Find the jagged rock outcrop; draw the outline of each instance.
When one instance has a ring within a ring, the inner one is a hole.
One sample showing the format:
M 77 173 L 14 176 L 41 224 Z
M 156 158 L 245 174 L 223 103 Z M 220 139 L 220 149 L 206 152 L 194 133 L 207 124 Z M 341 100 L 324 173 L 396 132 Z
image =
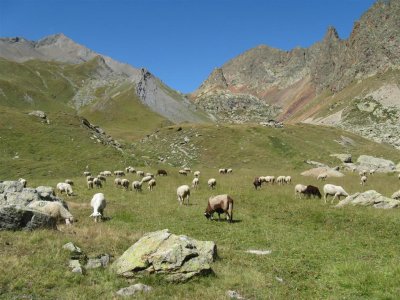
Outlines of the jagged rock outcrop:
M 390 209 L 399 207 L 400 201 L 398 200 L 389 198 L 382 195 L 374 190 L 370 190 L 362 193 L 356 193 L 347 197 L 336 205 L 337 208 L 343 207 L 347 205 L 360 206 L 370 206 L 375 208 Z

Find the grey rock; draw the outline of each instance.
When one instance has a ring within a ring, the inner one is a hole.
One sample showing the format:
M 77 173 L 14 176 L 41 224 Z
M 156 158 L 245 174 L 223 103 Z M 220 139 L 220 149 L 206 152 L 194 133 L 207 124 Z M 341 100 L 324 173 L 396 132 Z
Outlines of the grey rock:
M 344 163 L 352 163 L 352 155 L 350 154 L 331 154 L 330 156 L 338 158 L 338 159 Z
M 85 270 L 82 266 L 79 260 L 75 259 L 71 259 L 69 262 L 69 267 L 71 270 L 71 272 L 76 273 L 83 275 L 84 275 L 85 271 Z
M 19 181 L 4 181 L 0 183 L 0 193 L 17 192 L 22 192 L 22 191 L 24 188 L 23 184 Z
M 400 200 L 400 190 L 392 194 L 391 198 L 393 199 Z
M 48 186 L 40 186 L 36 188 L 36 190 L 38 193 L 41 200 L 52 201 L 55 197 L 55 193 L 53 188 Z
M 89 258 L 86 265 L 85 264 L 85 269 L 93 269 L 102 267 L 102 261 L 100 259 L 96 258 Z
M 22 230 L 45 229 L 56 229 L 56 219 L 48 215 L 35 211 L 33 211 L 25 207 L 13 206 L 4 206 L 0 208 L 0 230 Z
M 198 241 L 183 235 L 178 236 L 171 233 L 166 229 L 159 231 L 148 233 L 133 245 L 120 257 L 113 263 L 112 268 L 118 275 L 122 275 L 127 277 L 131 277 L 141 273 L 152 273 L 163 274 L 167 280 L 175 282 L 184 282 L 193 277 L 193 276 L 207 274 L 212 272 L 210 265 L 216 256 L 216 246 L 214 242 L 206 241 Z
M 32 188 L 25 188 L 20 192 L 11 192 L 5 193 L 3 194 L 4 200 L 3 202 L 0 198 L 0 206 L 3 205 L 14 205 L 25 206 L 29 204 L 29 203 L 33 201 L 40 200 L 39 196 L 36 190 Z
M 62 246 L 62 248 L 69 251 L 71 254 L 72 255 L 82 254 L 82 252 L 80 248 L 75 245 L 71 242 L 68 243 Z
M 244 300 L 245 298 L 242 296 L 236 291 L 232 290 L 228 290 L 226 293 L 227 296 L 232 299 Z
M 118 296 L 127 297 L 131 296 L 139 292 L 149 292 L 153 289 L 149 286 L 145 285 L 141 283 L 138 283 L 125 288 L 123 288 L 117 291 L 116 293 Z
M 356 193 L 347 197 L 336 205 L 337 208 L 343 207 L 347 205 L 360 206 L 370 206 L 375 208 L 379 208 L 388 209 L 396 208 L 400 205 L 400 201 L 386 197 L 382 195 L 374 190 L 369 190 L 362 193 Z
M 319 162 L 311 160 L 307 160 L 304 162 L 310 165 L 312 165 L 316 167 L 322 167 L 329 168 L 326 164 Z
M 366 155 L 360 155 L 357 161 L 361 168 L 368 169 L 366 170 L 375 169 L 377 173 L 378 172 L 391 172 L 395 171 L 396 167 L 393 161 Z
M 47 117 L 47 116 L 43 111 L 37 110 L 38 111 L 33 111 L 29 113 L 29 115 L 38 117 L 42 119 L 46 119 Z

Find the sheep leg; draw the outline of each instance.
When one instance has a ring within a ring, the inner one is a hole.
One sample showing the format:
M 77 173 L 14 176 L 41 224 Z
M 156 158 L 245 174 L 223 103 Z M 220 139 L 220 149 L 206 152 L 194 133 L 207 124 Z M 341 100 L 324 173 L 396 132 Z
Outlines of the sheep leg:
M 325 193 L 324 196 L 324 202 L 326 205 L 327 201 L 327 193 Z

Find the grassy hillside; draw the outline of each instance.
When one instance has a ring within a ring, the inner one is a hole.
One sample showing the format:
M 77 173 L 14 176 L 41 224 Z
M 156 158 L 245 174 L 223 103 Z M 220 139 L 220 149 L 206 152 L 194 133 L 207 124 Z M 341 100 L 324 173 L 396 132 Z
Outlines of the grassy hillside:
M 167 163 L 175 166 L 196 165 L 216 168 L 221 167 L 246 168 L 257 168 L 261 166 L 266 169 L 301 170 L 308 166 L 303 162 L 308 159 L 319 161 L 333 166 L 339 164 L 338 160 L 329 156 L 333 153 L 351 153 L 355 159 L 361 154 L 365 154 L 394 160 L 396 164 L 399 158 L 398 151 L 389 146 L 375 143 L 339 129 L 329 127 L 300 124 L 301 125 L 288 125 L 282 129 L 268 128 L 257 125 L 188 125 L 167 127 L 155 132 L 143 141 L 135 143 L 133 148 L 138 155 L 148 157 L 148 161 L 158 161 L 160 157 L 165 158 Z M 342 137 L 350 138 L 354 144 L 340 144 Z
M 142 194 L 114 188 L 111 177 L 103 190 L 108 200 L 105 213 L 111 220 L 96 224 L 88 217 L 91 211 L 88 201 L 97 190 L 86 190 L 83 177 L 74 177 L 76 196 L 67 198 L 72 214 L 80 220 L 70 228 L 60 224 L 60 231 L 4 232 L 0 233 L 0 262 L 4 269 L 13 271 L 0 273 L 0 298 L 8 299 L 22 297 L 58 299 L 112 299 L 116 290 L 133 283 L 115 276 L 110 270 L 90 270 L 85 277 L 70 273 L 68 269 L 68 254 L 61 249 L 63 244 L 73 241 L 91 257 L 106 252 L 117 258 L 144 233 L 167 228 L 173 233 L 186 235 L 203 240 L 212 240 L 217 243 L 219 258 L 212 266 L 216 276 L 196 279 L 184 284 L 174 285 L 166 283 L 155 277 L 145 277 L 134 281 L 152 285 L 153 291 L 147 295 L 140 295 L 139 299 L 226 299 L 225 292 L 229 289 L 236 290 L 249 299 L 395 299 L 399 295 L 400 271 L 398 263 L 400 224 L 397 210 L 378 210 L 370 208 L 352 208 L 336 209 L 319 199 L 299 200 L 293 198 L 293 185 L 283 186 L 267 186 L 256 192 L 251 183 L 254 176 L 259 174 L 292 175 L 294 183 L 321 185 L 316 179 L 302 177 L 297 170 L 285 170 L 259 167 L 252 170 L 235 168 L 233 175 L 219 175 L 214 168 L 200 167 L 200 189 L 192 192 L 189 206 L 179 207 L 175 193 L 176 187 L 182 184 L 190 184 L 192 176 L 185 177 L 178 175 L 176 168 L 167 168 L 169 177 L 157 178 L 157 186 L 152 193 L 145 188 Z M 207 221 L 202 214 L 209 196 L 228 192 L 234 199 L 234 223 Z M 383 174 L 377 174 L 370 178 L 366 189 L 375 189 L 389 196 L 398 185 L 398 178 Z M 361 190 L 358 175 L 350 172 L 345 178 L 331 179 L 328 182 L 343 185 L 350 194 Z M 53 186 L 64 177 L 30 179 L 29 186 L 46 184 Z M 249 249 L 272 250 L 270 255 L 260 256 L 244 253 Z M 214 176 L 218 182 L 216 190 L 211 192 L 205 185 L 205 181 Z M 128 175 L 129 181 L 136 180 L 136 175 Z M 155 168 L 147 167 L 145 171 L 155 172 Z
M 45 124 L 39 118 L 29 115 L 25 112 L 19 112 L 7 107 L 0 106 L 0 178 L 3 180 L 21 177 L 34 178 L 52 178 L 55 174 L 68 177 L 81 174 L 87 165 L 91 168 L 99 167 L 111 169 L 119 165 L 122 167 L 129 163 L 136 162 L 128 153 L 123 154 L 110 146 L 102 145 L 91 139 L 91 132 L 82 126 L 80 120 L 76 115 L 62 112 L 47 114 L 51 124 Z

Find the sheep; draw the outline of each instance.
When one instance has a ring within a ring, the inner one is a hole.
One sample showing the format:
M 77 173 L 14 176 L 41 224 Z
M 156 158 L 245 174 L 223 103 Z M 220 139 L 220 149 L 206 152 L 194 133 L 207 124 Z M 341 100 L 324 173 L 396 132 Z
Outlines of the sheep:
M 121 186 L 122 186 L 122 182 L 121 178 L 115 178 L 114 181 L 114 183 L 116 187 Z
M 187 171 L 186 171 L 182 169 L 177 172 L 181 175 L 187 176 Z
M 145 177 L 151 176 L 150 177 L 154 178 L 154 174 L 147 172 L 146 174 L 145 172 Z
M 297 184 L 294 189 L 295 191 L 295 198 L 297 197 L 301 199 L 301 194 L 302 194 L 305 189 L 306 191 L 307 186 L 306 186 L 302 184 Z
M 227 174 L 229 174 L 233 173 L 233 169 L 232 168 L 228 168 L 230 169 L 227 169 Z
M 191 171 L 191 168 L 186 167 L 182 169 L 188 173 L 192 172 Z
M 133 167 L 129 166 L 125 168 L 125 172 L 128 173 L 135 173 L 136 171 Z
M 318 187 L 313 186 L 311 185 L 307 185 L 306 189 L 301 193 L 305 195 L 309 198 L 312 196 L 314 197 L 318 197 L 320 200 L 322 197 L 322 196 L 318 188 Z
M 94 185 L 93 181 L 87 181 L 87 185 L 88 189 L 93 189 Z
M 359 176 L 361 177 L 366 175 L 367 174 L 367 170 L 363 170 L 359 172 Z
M 104 215 L 104 210 L 106 206 L 106 201 L 105 197 L 103 193 L 97 193 L 92 197 L 90 205 L 93 209 L 93 213 L 88 217 L 93 217 L 96 223 L 100 220 L 98 219 L 102 219 Z
M 122 179 L 121 182 L 121 186 L 126 190 L 128 190 L 130 183 L 128 179 Z
M 375 174 L 376 170 L 375 169 L 371 169 L 369 172 L 370 176 L 371 175 Z
M 178 200 L 180 204 L 180 205 L 184 204 L 185 198 L 187 202 L 187 205 L 189 205 L 190 191 L 190 189 L 188 185 L 182 185 L 177 188 L 177 192 Z
M 195 177 L 192 182 L 192 188 L 193 188 L 197 189 L 199 185 L 199 178 L 197 177 Z
M 256 190 L 259 188 L 261 188 L 262 182 L 259 177 L 255 177 L 253 181 L 253 184 Z
M 106 181 L 106 177 L 103 175 L 98 175 L 97 178 L 103 182 L 105 183 Z
M 142 182 L 138 181 L 133 181 L 132 184 L 132 189 L 136 191 L 142 191 Z
M 213 189 L 216 187 L 217 182 L 215 178 L 210 178 L 207 183 L 210 188 Z
M 125 176 L 125 172 L 120 170 L 116 170 L 118 171 L 114 171 L 114 175 L 117 176 Z
M 400 181 L 400 175 L 399 173 L 398 178 Z
M 225 194 L 222 195 L 218 195 L 214 197 L 209 198 L 207 207 L 204 213 L 205 217 L 210 220 L 212 220 L 214 212 L 218 212 L 218 218 L 220 221 L 220 214 L 225 212 L 228 222 L 232 223 L 233 215 L 233 200 L 229 195 Z
M 323 188 L 324 194 L 324 199 L 326 204 L 327 198 L 328 194 L 329 195 L 333 196 L 331 202 L 332 204 L 336 197 L 340 200 L 340 196 L 348 196 L 348 194 L 341 186 L 337 186 L 330 184 L 325 184 Z
M 155 179 L 151 179 L 148 183 L 148 188 L 151 192 L 153 189 L 156 185 L 156 181 Z
M 140 170 L 136 172 L 137 175 L 143 177 L 144 177 L 145 174 L 144 171 L 140 171 Z
M 285 182 L 285 176 L 278 176 L 276 180 L 276 182 L 280 185 L 284 184 Z
M 167 176 L 167 171 L 163 169 L 159 169 L 156 174 L 156 175 L 161 176 Z
M 74 221 L 74 218 L 67 208 L 65 208 L 61 202 L 57 201 L 49 201 L 37 200 L 29 203 L 27 206 L 33 210 L 35 210 L 46 214 L 59 220 L 61 219 L 64 220 L 67 225 L 71 225 Z
M 360 179 L 360 184 L 362 185 L 366 185 L 367 180 L 367 176 L 362 176 Z
M 260 176 L 259 178 L 262 184 L 263 183 L 269 183 L 274 184 L 275 180 L 275 177 L 273 176 Z
M 144 182 L 148 182 L 152 179 L 154 178 L 151 176 L 146 176 L 142 178 L 141 182 L 143 183 Z
M 104 172 L 100 172 L 100 175 L 108 177 L 112 176 L 112 175 L 111 171 L 102 171 Z
M 67 196 L 69 196 L 73 195 L 73 191 L 71 185 L 67 183 L 63 182 L 59 182 L 61 183 L 58 183 L 56 187 L 61 194 L 64 192 L 66 192 Z
M 84 177 L 91 176 L 91 172 L 86 171 L 84 173 L 83 171 L 83 175 L 86 176 Z
M 227 173 L 227 169 L 223 168 L 221 168 L 220 170 L 219 168 L 219 173 L 222 174 L 226 174 Z
M 400 200 L 400 190 L 396 192 L 390 197 L 393 199 Z
M 23 187 L 26 188 L 27 184 L 27 180 L 23 179 L 24 178 L 19 178 L 18 181 L 22 183 Z
M 196 171 L 192 174 L 196 177 L 199 177 L 200 175 L 200 171 Z
M 86 180 L 89 181 L 93 181 L 94 179 L 94 177 L 92 176 L 86 176 Z
M 328 176 L 327 173 L 322 173 L 318 175 L 317 180 L 325 181 L 326 180 Z
M 64 182 L 71 185 L 71 186 L 74 185 L 73 181 L 70 179 L 66 179 Z
M 96 188 L 102 188 L 102 183 L 100 179 L 96 177 L 95 179 L 94 177 L 93 183 L 95 187 L 96 185 Z
M 287 184 L 290 184 L 292 179 L 291 176 L 287 176 L 284 178 L 284 182 Z

